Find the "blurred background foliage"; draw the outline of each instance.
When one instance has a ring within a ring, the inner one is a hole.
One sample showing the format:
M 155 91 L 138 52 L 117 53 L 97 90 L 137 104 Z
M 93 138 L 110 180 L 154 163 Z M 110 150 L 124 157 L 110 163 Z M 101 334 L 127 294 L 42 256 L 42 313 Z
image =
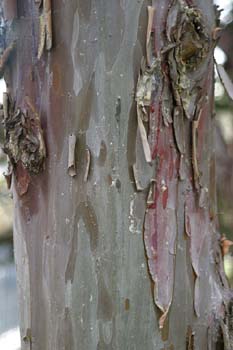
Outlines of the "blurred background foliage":
M 219 230 L 222 236 L 224 236 L 229 240 L 233 241 L 233 102 L 228 96 L 216 73 L 215 92 L 216 132 L 215 137 L 216 167 L 217 192 Z M 232 82 L 233 80 L 233 0 L 215 0 L 216 4 L 221 8 L 224 9 L 221 14 L 221 25 L 224 29 L 215 52 L 215 58 L 217 63 L 223 65 Z M 233 250 L 231 245 L 229 251 L 224 257 L 224 263 L 225 271 L 230 283 L 231 287 L 233 287 Z
M 221 233 L 226 235 L 228 238 L 233 240 L 233 101 L 230 100 L 225 91 L 217 75 L 216 74 L 215 90 L 216 112 L 216 132 L 215 139 L 217 186 L 218 210 L 219 225 Z M 228 1 L 227 12 L 225 8 L 223 15 L 223 25 L 226 26 L 219 41 L 217 49 L 215 53 L 215 58 L 218 63 L 223 65 L 230 78 L 233 82 L 233 39 L 233 2 Z
M 12 197 L 10 192 L 7 188 L 7 185 L 4 177 L 4 173 L 7 169 L 7 159 L 1 148 L 0 149 L 0 242 L 8 239 L 12 239 L 12 225 L 13 219 L 12 221 L 13 213 L 13 206 Z M 5 84 L 3 80 L 1 80 L 0 83 L 0 103 L 2 103 L 2 94 L 4 90 L 5 92 Z M 3 140 L 3 131 L 1 126 L 0 128 L 0 143 L 2 146 Z

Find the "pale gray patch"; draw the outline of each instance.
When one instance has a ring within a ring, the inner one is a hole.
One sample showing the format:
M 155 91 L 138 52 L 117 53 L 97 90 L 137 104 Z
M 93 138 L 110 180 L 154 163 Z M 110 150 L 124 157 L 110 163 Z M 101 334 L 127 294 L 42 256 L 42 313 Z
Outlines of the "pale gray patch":
M 113 334 L 113 324 L 111 319 L 110 321 L 104 322 L 102 324 L 102 329 L 103 339 L 105 343 L 105 344 L 109 345 L 111 343 Z
M 79 220 L 78 227 L 78 248 L 75 268 L 74 279 L 72 286 L 72 310 L 74 310 L 72 317 L 72 322 L 76 333 L 75 342 L 75 349 L 79 348 L 78 340 L 82 339 L 82 347 L 86 349 L 96 349 L 99 341 L 99 326 L 97 320 L 98 289 L 95 262 L 95 258 L 92 252 L 90 244 L 90 236 L 87 231 L 87 229 L 82 219 Z
M 120 0 L 120 5 L 123 10 L 126 10 L 130 4 L 131 0 Z
M 73 66 L 74 72 L 73 89 L 76 96 L 78 96 L 79 93 L 83 86 L 83 81 L 79 67 L 79 66 L 80 65 L 76 64 L 76 60 L 77 50 L 79 38 L 79 15 L 78 8 L 74 14 L 73 29 L 71 44 L 71 53 Z
M 72 284 L 71 280 L 68 280 L 66 284 L 65 293 L 65 306 L 70 309 L 72 301 Z
M 106 79 L 105 77 L 106 73 L 105 69 L 106 69 L 105 61 L 103 52 L 101 52 L 97 58 L 95 64 L 95 89 L 97 96 L 97 105 L 92 108 L 89 128 L 88 129 L 86 135 L 87 144 L 90 149 L 92 154 L 96 157 L 98 157 L 100 152 L 101 146 L 101 141 L 106 139 L 106 134 L 108 133 L 106 130 L 106 120 L 107 116 L 105 114 L 105 85 L 104 83 Z
M 20 313 L 20 325 L 21 339 L 23 339 L 31 328 L 31 301 L 30 284 L 29 261 L 27 250 L 26 242 L 25 242 L 23 230 L 17 216 L 15 216 L 14 229 L 14 245 L 15 259 L 17 270 L 17 282 L 19 297 L 20 305 L 19 303 Z M 30 350 L 30 341 L 26 342 L 22 341 L 22 345 L 24 350 Z

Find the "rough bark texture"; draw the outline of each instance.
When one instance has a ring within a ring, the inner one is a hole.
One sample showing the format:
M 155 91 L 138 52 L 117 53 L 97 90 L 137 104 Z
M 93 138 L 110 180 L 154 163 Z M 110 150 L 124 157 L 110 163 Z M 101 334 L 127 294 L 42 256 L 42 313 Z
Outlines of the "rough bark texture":
M 19 292 L 22 344 L 22 349 L 39 350 L 170 349 L 224 349 L 221 341 L 216 345 L 220 325 L 225 338 L 229 337 L 226 314 L 228 292 L 221 269 L 221 256 L 215 222 L 215 179 L 212 131 L 213 127 L 213 44 L 211 34 L 216 22 L 212 1 L 175 1 L 157 0 L 152 5 L 150 1 L 111 0 L 107 1 L 81 0 L 66 1 L 58 0 L 52 2 L 53 47 L 50 51 L 49 13 L 31 0 L 18 0 L 18 17 L 13 20 L 12 29 L 17 35 L 16 48 L 5 72 L 9 93 L 17 108 L 23 109 L 26 96 L 40 117 L 47 151 L 45 169 L 37 175 L 26 172 L 21 163 L 14 165 L 14 192 L 15 214 L 14 236 Z M 153 74 L 153 90 L 149 115 L 148 138 L 153 164 L 146 163 L 137 122 L 135 94 L 142 56 L 146 58 L 147 8 L 150 4 L 156 8 L 152 26 L 153 58 L 159 62 Z M 142 191 L 137 191 L 132 169 L 136 165 Z M 69 176 L 68 161 L 75 161 L 76 176 Z M 23 195 L 19 190 L 18 183 L 29 186 Z M 154 186 L 151 198 L 146 201 L 150 183 Z M 77 137 L 76 147 L 70 144 L 70 134 Z M 41 17 L 41 37 L 39 33 L 39 12 Z M 48 0 L 41 5 L 49 9 Z M 197 39 L 204 40 L 198 47 Z M 177 49 L 178 40 L 183 44 Z M 186 65 L 187 71 L 180 69 Z

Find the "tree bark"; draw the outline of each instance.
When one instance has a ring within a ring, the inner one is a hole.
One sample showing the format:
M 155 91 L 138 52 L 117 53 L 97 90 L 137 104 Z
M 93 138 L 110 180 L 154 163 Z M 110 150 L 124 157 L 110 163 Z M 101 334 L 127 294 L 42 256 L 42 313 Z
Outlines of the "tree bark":
M 226 349 L 229 337 L 227 316 L 229 293 L 222 269 L 222 262 L 216 223 L 214 158 L 213 143 L 213 47 L 212 32 L 215 26 L 215 15 L 212 1 L 172 1 L 168 0 L 146 1 L 113 0 L 105 1 L 53 1 L 50 18 L 49 1 L 44 0 L 41 5 L 31 0 L 18 0 L 18 17 L 13 20 L 11 31 L 16 37 L 16 47 L 5 70 L 9 98 L 16 103 L 11 113 L 20 110 L 20 125 L 29 117 L 32 121 L 30 133 L 35 136 L 42 152 L 33 153 L 32 140 L 27 149 L 27 160 L 22 159 L 23 149 L 18 149 L 17 158 L 12 155 L 12 146 L 6 145 L 13 168 L 13 188 L 15 208 L 14 223 L 14 238 L 19 294 L 22 349 L 39 350 L 170 349 L 223 349 L 223 337 Z M 155 8 L 151 28 L 148 24 L 148 5 Z M 47 157 L 42 170 L 43 154 L 42 129 L 44 137 Z M 145 153 L 148 144 L 152 162 L 146 162 Z M 152 95 L 147 105 L 145 91 Z M 140 65 L 143 57 L 147 59 L 146 66 Z M 142 139 L 144 130 L 148 139 Z M 52 38 L 50 28 L 52 18 Z

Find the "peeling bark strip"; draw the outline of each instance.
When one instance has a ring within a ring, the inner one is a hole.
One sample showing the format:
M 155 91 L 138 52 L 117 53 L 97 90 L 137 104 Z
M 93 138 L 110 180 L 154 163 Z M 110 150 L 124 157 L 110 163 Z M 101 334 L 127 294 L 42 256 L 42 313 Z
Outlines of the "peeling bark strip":
M 31 329 L 27 328 L 26 333 L 22 338 L 23 343 L 28 345 L 30 350 L 31 350 L 32 346 L 32 338 Z
M 200 185 L 199 183 L 200 181 L 200 174 L 198 165 L 197 154 L 197 131 L 199 123 L 200 117 L 202 112 L 201 110 L 198 116 L 196 121 L 195 119 L 192 123 L 192 160 L 194 176 L 194 181 L 196 189 L 198 190 Z
M 136 164 L 134 164 L 133 167 L 133 172 L 135 184 L 137 191 L 142 191 L 143 189 L 142 184 L 140 182 L 140 177 L 138 173 L 138 170 Z
M 168 127 L 173 121 L 172 117 L 173 103 L 172 99 L 172 95 L 169 84 L 168 77 L 166 76 L 164 76 L 163 86 L 163 90 L 162 109 L 162 113 L 164 125 Z M 176 116 L 175 112 L 174 114 L 174 118 Z M 177 140 L 178 142 L 178 139 Z M 182 139 L 181 140 L 182 142 Z
M 186 350 L 195 350 L 194 343 L 194 338 L 195 334 L 192 330 L 191 326 L 188 326 L 186 338 Z
M 191 241 L 191 248 L 190 248 L 192 268 L 193 268 L 195 275 L 194 301 L 194 308 L 195 312 L 198 317 L 200 316 L 200 284 L 201 268 L 200 263 L 201 253 L 207 236 L 211 229 L 210 225 L 211 225 L 207 209 L 203 208 L 198 208 L 196 205 L 195 195 L 193 193 L 189 193 L 186 198 L 185 219 L 185 226 L 187 235 L 190 237 Z
M 156 185 L 156 181 L 155 179 L 151 179 L 151 183 L 150 185 L 148 194 L 147 199 L 147 205 L 149 208 L 149 206 L 154 204 L 155 193 Z
M 85 151 L 86 159 L 86 167 L 84 177 L 84 182 L 87 182 L 88 181 L 89 171 L 90 173 L 91 157 L 91 153 L 88 147 Z
M 52 17 L 51 0 L 43 0 L 42 14 L 40 16 L 40 36 L 38 50 L 38 59 L 40 59 L 43 53 L 45 47 L 47 51 L 51 50 L 52 46 Z M 38 2 L 40 8 L 41 3 L 42 2 Z
M 144 58 L 141 64 L 141 71 L 138 78 L 137 88 L 136 93 L 137 111 L 138 123 L 138 127 L 140 132 L 145 158 L 148 163 L 152 163 L 152 159 L 150 147 L 147 136 L 147 132 L 143 122 L 148 122 L 148 114 L 147 109 L 151 104 L 152 100 L 152 93 L 154 89 L 154 77 L 155 71 L 159 69 L 159 60 L 154 60 L 151 65 L 147 67 Z
M 141 64 L 141 69 L 138 77 L 138 81 L 136 91 L 137 112 L 138 122 L 138 127 L 141 137 L 146 162 L 150 164 L 152 162 L 152 158 L 150 146 L 148 140 L 146 127 L 145 127 L 143 122 L 147 122 L 149 121 L 147 108 L 151 105 L 152 101 L 152 95 L 155 89 L 155 72 L 160 70 L 160 60 L 154 56 L 153 49 L 152 41 L 153 23 L 155 11 L 155 8 L 151 6 L 148 6 L 148 20 L 146 42 L 146 58 L 147 59 L 143 58 Z
M 147 133 L 141 117 L 141 113 L 139 109 L 137 109 L 138 111 L 138 125 L 141 137 L 143 147 L 146 161 L 149 163 L 153 162 L 152 161 L 150 147 L 147 138 Z
M 137 86 L 136 96 L 138 116 L 138 124 L 141 132 L 145 157 L 149 156 L 146 149 L 150 148 L 153 159 L 158 159 L 155 171 L 156 177 L 152 179 L 148 194 L 144 228 L 144 239 L 149 269 L 154 285 L 154 299 L 155 303 L 162 313 L 158 323 L 162 329 L 172 303 L 176 252 L 177 228 L 177 218 L 175 212 L 178 201 L 178 187 L 181 180 L 192 178 L 185 186 L 183 204 L 183 209 L 185 213 L 185 227 L 188 237 L 191 241 L 191 260 L 193 269 L 195 273 L 194 309 L 196 314 L 200 316 L 200 281 L 201 269 L 199 261 L 201 252 L 207 235 L 211 227 L 208 212 L 208 187 L 202 185 L 198 161 L 203 161 L 199 150 L 204 141 L 197 142 L 199 125 L 205 123 L 205 118 L 210 117 L 206 113 L 206 106 L 208 99 L 209 89 L 212 82 L 213 54 L 212 29 L 206 26 L 206 21 L 199 9 L 182 0 L 173 0 L 162 9 L 148 10 L 147 48 L 150 44 L 150 33 L 153 27 L 160 28 L 156 21 L 165 26 L 153 37 L 155 41 L 151 59 L 150 50 L 147 49 L 147 62 L 149 67 L 145 67 L 143 62 Z M 193 333 L 188 332 L 187 349 L 193 349 Z M 149 124 L 148 140 L 143 124 L 146 120 Z M 161 81 L 162 88 L 157 88 L 155 81 Z M 196 198 L 196 190 L 200 191 L 198 204 Z M 159 16 L 166 16 L 161 23 Z M 153 14 L 155 23 L 151 24 Z M 190 138 L 188 142 L 187 131 Z M 149 114 L 147 109 L 150 105 Z
M 68 155 L 68 174 L 72 177 L 76 176 L 76 165 L 75 156 L 76 140 L 76 136 L 74 134 L 70 134 L 72 135 L 69 135 Z

